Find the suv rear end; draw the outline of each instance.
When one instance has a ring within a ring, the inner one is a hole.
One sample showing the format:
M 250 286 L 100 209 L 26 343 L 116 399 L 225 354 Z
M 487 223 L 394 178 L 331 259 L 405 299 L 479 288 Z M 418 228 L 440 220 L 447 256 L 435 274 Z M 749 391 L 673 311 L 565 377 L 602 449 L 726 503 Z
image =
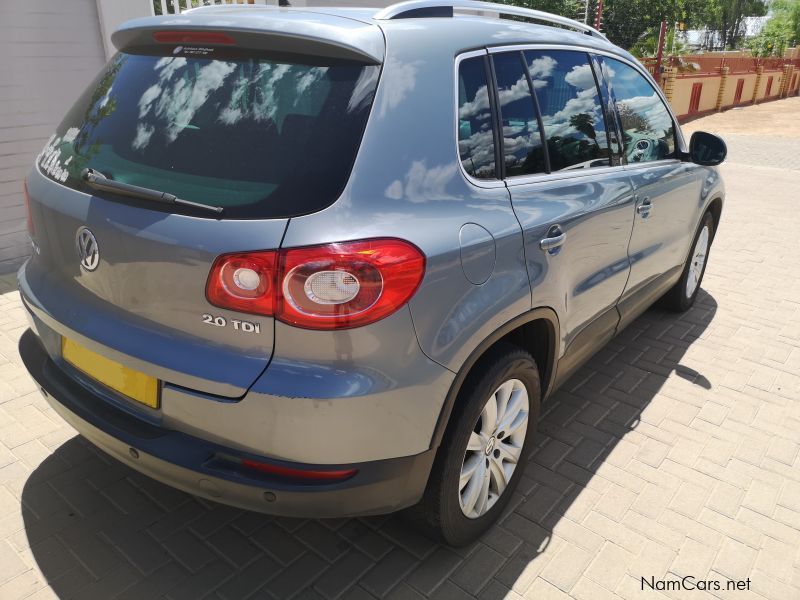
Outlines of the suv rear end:
M 406 508 L 428 532 L 456 545 L 476 539 L 507 508 L 534 446 L 541 403 L 560 381 L 618 330 L 634 213 L 631 176 L 619 149 L 601 148 L 593 121 L 615 123 L 614 109 L 601 110 L 601 66 L 589 54 L 613 55 L 634 66 L 636 62 L 587 25 L 515 6 L 414 0 L 384 9 L 199 8 L 175 20 L 148 19 L 128 24 L 112 38 L 122 50 L 60 125 L 27 180 L 35 255 L 20 272 L 20 287 L 33 329 L 20 341 L 23 360 L 56 411 L 99 447 L 157 479 L 198 495 L 247 508 L 286 516 L 327 517 L 384 513 Z M 562 88 L 552 101 L 560 120 L 584 137 L 544 137 L 535 74 Z M 528 61 L 519 46 L 575 49 L 583 58 L 551 77 L 555 59 Z M 563 172 L 547 158 L 565 144 L 581 155 L 606 154 Z M 455 14 L 454 8 L 550 22 L 561 27 Z M 619 288 L 613 295 L 600 285 L 612 276 Z M 527 169 L 523 180 L 506 171 L 507 165 Z M 522 184 L 531 194 L 513 205 Z M 514 117 L 510 104 L 528 108 Z M 707 175 L 709 195 L 719 186 Z
M 291 515 L 335 516 L 387 512 L 415 503 L 422 494 L 433 457 L 429 442 L 453 374 L 422 354 L 407 305 L 425 273 L 425 255 L 412 243 L 383 236 L 318 237 L 318 243 L 281 247 L 291 218 L 322 212 L 343 197 L 371 110 L 383 62 L 384 39 L 376 25 L 336 16 L 267 11 L 244 14 L 234 9 L 224 14 L 199 11 L 184 16 L 179 29 L 156 18 L 131 22 L 113 36 L 120 51 L 71 109 L 38 158 L 26 184 L 34 254 L 18 275 L 32 330 L 20 343 L 25 363 L 56 410 L 92 442 L 145 473 L 193 493 L 251 509 Z M 100 185 L 86 175 L 89 169 L 107 183 Z M 346 263 L 355 277 L 336 269 Z

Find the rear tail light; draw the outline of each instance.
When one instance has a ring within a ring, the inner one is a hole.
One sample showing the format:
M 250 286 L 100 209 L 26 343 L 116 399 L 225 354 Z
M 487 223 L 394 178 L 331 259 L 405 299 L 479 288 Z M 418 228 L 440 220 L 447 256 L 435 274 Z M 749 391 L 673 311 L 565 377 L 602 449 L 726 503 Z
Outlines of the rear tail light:
M 282 253 L 281 260 L 282 285 L 279 291 L 281 295 L 279 320 L 298 326 L 319 329 L 333 329 L 359 326 L 376 321 L 392 313 L 405 304 L 417 289 L 424 272 L 424 255 L 414 246 L 401 240 L 379 239 L 288 250 Z
M 275 297 L 273 281 L 277 262 L 277 251 L 241 253 L 223 255 L 216 260 L 207 283 L 206 292 L 208 301 L 217 306 L 242 312 L 269 315 L 273 315 Z
M 35 228 L 32 217 L 31 207 L 30 200 L 27 183 L 27 179 L 23 182 L 24 202 L 26 210 L 27 229 L 30 236 L 33 237 L 35 234 Z
M 228 254 L 218 257 L 211 270 L 206 290 L 208 301 L 217 306 L 243 312 L 273 316 L 286 323 L 309 329 L 337 329 L 357 327 L 378 321 L 405 305 L 419 286 L 425 271 L 425 257 L 419 249 L 407 242 L 395 239 L 374 239 L 276 251 Z

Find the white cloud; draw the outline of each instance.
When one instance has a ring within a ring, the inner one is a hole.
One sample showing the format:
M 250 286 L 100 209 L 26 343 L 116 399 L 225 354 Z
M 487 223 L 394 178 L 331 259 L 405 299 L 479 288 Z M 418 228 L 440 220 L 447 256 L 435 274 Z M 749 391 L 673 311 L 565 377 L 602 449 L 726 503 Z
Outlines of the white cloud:
M 113 84 L 111 87 L 109 87 L 106 93 L 103 97 L 99 102 L 98 107 L 101 108 L 105 107 L 108 102 L 109 102 L 111 93 L 113 88 Z
M 511 88 L 502 88 L 498 90 L 498 96 L 501 107 L 505 106 L 515 101 L 526 97 L 530 97 L 530 90 L 527 82 L 527 78 L 523 75 Z
M 152 104 L 161 93 L 161 85 L 155 84 L 146 89 L 140 98 L 138 103 L 139 109 L 139 117 L 142 118 L 150 111 Z
M 383 92 L 381 95 L 379 110 L 379 116 L 384 117 L 388 110 L 392 109 L 401 103 L 409 92 L 415 88 L 419 61 L 415 62 L 401 62 L 390 56 L 385 63 L 383 70 L 383 81 L 381 85 Z
M 137 128 L 136 135 L 132 143 L 133 149 L 138 150 L 147 146 L 155 130 L 153 127 L 143 123 L 138 123 Z
M 589 64 L 574 66 L 565 76 L 565 81 L 580 90 L 595 90 L 596 86 L 594 76 L 591 68 Z
M 328 70 L 328 67 L 313 67 L 299 77 L 296 88 L 295 104 L 310 87 L 319 80 L 324 77 Z
M 365 103 L 371 99 L 375 88 L 377 73 L 377 68 L 371 67 L 365 67 L 362 70 L 356 83 L 352 94 L 348 104 L 348 112 L 353 112 L 363 107 Z
M 539 78 L 544 79 L 550 77 L 558 62 L 551 56 L 545 55 L 531 61 L 529 65 L 529 71 L 532 78 L 537 79 Z
M 414 161 L 405 177 L 404 194 L 407 199 L 412 202 L 426 202 L 430 200 L 455 199 L 445 191 L 446 186 L 456 174 L 457 165 L 454 163 L 428 168 L 424 161 Z
M 70 143 L 74 141 L 77 137 L 80 132 L 80 129 L 76 127 L 70 127 L 65 133 L 62 139 L 63 143 Z
M 196 75 L 191 83 L 182 78 L 175 82 L 173 86 L 164 88 L 156 104 L 155 115 L 167 121 L 165 134 L 168 141 L 174 141 L 184 128 L 191 123 L 197 110 L 204 105 L 211 93 L 220 87 L 235 68 L 236 64 L 220 61 L 213 61 L 198 70 Z
M 185 57 L 163 57 L 155 64 L 155 70 L 160 71 L 159 75 L 159 79 L 163 81 L 170 79 L 175 72 L 186 65 L 187 61 Z
M 459 108 L 459 118 L 464 120 L 473 118 L 478 114 L 484 111 L 488 111 L 490 105 L 489 103 L 488 88 L 484 85 L 478 89 L 473 100 L 463 103 Z
M 661 100 L 654 91 L 651 96 L 639 96 L 619 101 L 618 105 L 627 107 L 627 109 L 643 117 L 650 124 L 650 131 L 660 134 L 672 127 L 672 121 Z

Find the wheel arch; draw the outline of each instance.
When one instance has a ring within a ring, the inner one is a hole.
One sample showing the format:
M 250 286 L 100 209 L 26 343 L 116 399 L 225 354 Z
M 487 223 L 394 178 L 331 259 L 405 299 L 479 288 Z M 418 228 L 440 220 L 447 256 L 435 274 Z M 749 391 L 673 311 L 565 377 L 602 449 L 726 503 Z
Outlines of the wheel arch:
M 555 378 L 558 342 L 560 338 L 559 323 L 556 313 L 551 308 L 541 307 L 527 312 L 509 321 L 488 336 L 473 350 L 459 370 L 448 392 L 433 435 L 431 447 L 436 448 L 440 445 L 451 419 L 461 389 L 476 365 L 491 355 L 494 349 L 503 343 L 510 343 L 530 352 L 536 361 L 540 376 L 542 401 L 552 392 Z
M 707 211 L 711 212 L 712 216 L 714 220 L 714 228 L 713 235 L 715 236 L 720 222 L 722 209 L 723 205 L 723 201 L 722 196 L 715 196 L 708 205 Z

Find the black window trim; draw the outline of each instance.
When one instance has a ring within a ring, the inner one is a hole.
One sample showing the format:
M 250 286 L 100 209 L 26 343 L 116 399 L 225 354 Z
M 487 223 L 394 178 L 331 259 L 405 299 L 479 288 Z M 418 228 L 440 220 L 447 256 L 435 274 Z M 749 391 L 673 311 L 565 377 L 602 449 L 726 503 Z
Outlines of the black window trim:
M 532 99 L 534 107 L 534 113 L 536 116 L 545 163 L 546 175 L 552 172 L 551 168 L 548 145 L 547 145 L 544 131 L 544 127 L 539 104 L 538 97 L 535 91 L 523 50 L 519 50 L 518 54 L 521 61 L 523 70 L 525 74 Z
M 504 142 L 497 81 L 493 59 L 488 53 L 484 57 L 484 66 L 486 70 L 487 82 L 490 88 L 489 93 L 490 112 L 492 116 L 493 130 L 493 140 L 494 146 L 496 179 L 503 181 L 506 177 L 505 173 Z
M 611 134 L 610 129 L 615 127 L 613 123 L 609 125 L 608 118 L 607 109 L 605 105 L 605 100 L 604 91 L 595 64 L 595 55 L 588 52 L 584 52 L 589 66 L 592 72 L 601 106 L 601 115 L 603 119 L 607 146 L 609 151 L 609 167 L 615 166 L 613 149 L 611 141 Z M 614 122 L 618 119 L 615 115 Z
M 461 161 L 459 145 L 459 73 L 461 63 L 465 60 L 478 57 L 484 57 L 484 64 L 487 69 L 489 52 L 486 47 L 478 49 L 466 51 L 456 55 L 454 63 L 453 89 L 454 93 L 453 100 L 454 111 L 453 126 L 453 138 L 455 157 L 462 175 L 470 184 L 480 188 L 505 188 L 505 180 L 497 178 L 478 179 L 469 174 Z M 495 112 L 492 107 L 494 102 L 492 91 L 489 96 L 492 113 L 492 122 L 493 139 L 496 162 L 498 154 L 496 119 Z M 491 81 L 487 78 L 487 84 Z
M 606 117 L 607 135 L 611 157 L 611 166 L 621 166 L 626 164 L 626 160 L 622 135 L 621 122 L 611 90 L 609 83 L 602 72 L 602 57 L 596 54 L 589 53 L 591 67 L 593 71 L 596 83 L 600 91 L 601 101 L 604 106 L 604 113 Z M 616 140 L 616 144 L 612 144 L 612 136 Z M 616 152 L 613 150 L 616 145 Z M 609 118 L 612 122 L 609 124 Z M 613 128 L 613 136 L 611 131 Z
M 525 62 L 524 54 L 521 50 L 517 52 L 511 51 L 507 53 L 492 53 L 487 55 L 488 62 L 491 66 L 492 76 L 492 83 L 494 87 L 493 95 L 496 99 L 495 103 L 496 107 L 496 113 L 493 117 L 496 122 L 497 128 L 497 136 L 501 160 L 502 164 L 501 179 L 504 181 L 511 179 L 522 177 L 526 177 L 551 173 L 549 154 L 544 135 L 543 124 L 539 108 L 538 100 L 535 93 L 527 66 Z M 526 77 L 530 96 L 535 117 L 537 121 L 540 140 L 542 146 L 546 169 L 545 173 L 537 173 L 516 175 L 506 176 L 505 162 L 504 141 L 502 126 L 502 109 L 499 102 L 499 92 L 494 65 L 494 58 L 493 54 L 513 54 L 516 53 L 521 61 L 521 66 Z

